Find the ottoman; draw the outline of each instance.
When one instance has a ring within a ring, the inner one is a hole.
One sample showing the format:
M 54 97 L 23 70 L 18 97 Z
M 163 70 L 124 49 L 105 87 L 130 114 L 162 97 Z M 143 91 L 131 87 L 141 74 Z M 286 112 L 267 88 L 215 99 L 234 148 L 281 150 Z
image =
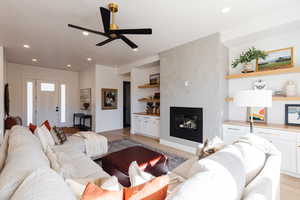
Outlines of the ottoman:
M 168 173 L 168 161 L 167 157 L 162 154 L 148 149 L 141 146 L 133 146 L 135 147 L 130 147 L 110 154 L 106 156 L 101 159 L 102 163 L 102 167 L 104 171 L 105 171 L 112 176 L 116 176 L 121 184 L 126 187 L 130 187 L 130 182 L 128 172 L 129 167 L 132 162 L 136 161 L 141 169 L 148 173 L 152 174 L 152 175 L 157 177 Z

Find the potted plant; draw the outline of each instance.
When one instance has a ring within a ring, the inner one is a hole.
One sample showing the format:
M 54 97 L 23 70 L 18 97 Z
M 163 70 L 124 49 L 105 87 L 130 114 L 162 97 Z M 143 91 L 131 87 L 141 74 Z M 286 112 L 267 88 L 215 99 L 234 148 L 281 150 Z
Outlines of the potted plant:
M 235 59 L 232 64 L 232 67 L 235 68 L 240 64 L 243 64 L 244 69 L 243 72 L 245 73 L 249 72 L 253 72 L 253 65 L 252 61 L 258 59 L 264 59 L 268 56 L 267 55 L 264 51 L 258 50 L 254 47 L 250 48 L 246 51 L 241 53 L 239 57 L 240 58 Z

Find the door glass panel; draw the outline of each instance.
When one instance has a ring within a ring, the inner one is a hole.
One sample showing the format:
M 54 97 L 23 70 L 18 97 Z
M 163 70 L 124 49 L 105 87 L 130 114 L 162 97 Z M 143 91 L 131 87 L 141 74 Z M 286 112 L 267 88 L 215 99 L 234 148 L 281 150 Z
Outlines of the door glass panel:
M 51 83 L 41 83 L 41 91 L 50 92 L 54 92 L 55 90 L 55 84 Z
M 27 125 L 28 125 L 33 122 L 33 82 L 27 82 Z
M 61 96 L 60 94 L 61 100 L 61 123 L 65 123 L 66 121 L 66 86 L 65 84 L 61 84 Z

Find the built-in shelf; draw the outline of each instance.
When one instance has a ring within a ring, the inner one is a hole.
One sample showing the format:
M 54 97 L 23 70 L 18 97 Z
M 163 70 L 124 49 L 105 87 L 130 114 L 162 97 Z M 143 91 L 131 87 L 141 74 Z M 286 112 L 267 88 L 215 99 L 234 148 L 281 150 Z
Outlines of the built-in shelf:
M 142 88 L 140 89 L 147 88 L 158 88 L 161 86 L 158 84 L 151 84 L 153 85 L 149 84 L 146 84 L 138 86 L 138 88 Z
M 276 97 L 277 96 L 273 97 L 273 101 L 300 101 L 300 97 L 278 97 L 280 96 Z M 226 102 L 230 102 L 234 100 L 234 98 L 230 97 L 226 98 L 225 99 Z
M 142 98 L 137 101 L 142 102 L 148 102 L 159 103 L 160 101 L 160 99 L 156 99 L 146 98 Z
M 241 74 L 234 74 L 225 76 L 226 79 L 237 79 L 251 77 L 263 76 L 272 75 L 280 74 L 291 73 L 300 73 L 300 65 L 299 67 L 295 67 L 282 69 L 279 69 L 267 71 L 256 72 Z
M 133 114 L 147 116 L 151 116 L 158 117 L 161 115 L 157 114 L 150 114 L 143 112 L 139 113 L 133 113 Z

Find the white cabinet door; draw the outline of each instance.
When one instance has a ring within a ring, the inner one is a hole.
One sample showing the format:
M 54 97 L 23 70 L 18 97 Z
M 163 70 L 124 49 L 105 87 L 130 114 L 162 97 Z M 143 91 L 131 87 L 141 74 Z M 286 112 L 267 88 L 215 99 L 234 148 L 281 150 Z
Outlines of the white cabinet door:
M 136 133 L 141 133 L 142 129 L 142 117 L 136 115 L 134 116 L 133 117 L 133 122 L 132 127 L 133 131 L 131 131 L 135 134 Z
M 149 121 L 149 136 L 157 138 L 159 138 L 159 132 L 160 126 L 159 119 L 155 118 L 151 118 Z
M 281 168 L 282 170 L 296 173 L 297 171 L 296 166 L 297 168 L 296 158 L 297 160 L 296 149 L 296 143 L 290 142 L 274 139 L 272 142 L 278 149 L 282 154 L 282 163 Z
M 247 134 L 247 127 L 236 126 L 228 125 L 224 125 L 223 128 L 223 139 L 226 145 L 227 143 L 227 145 L 231 144 L 237 140 L 241 137 L 242 137 Z
M 281 170 L 289 172 L 297 173 L 297 155 L 296 142 L 296 138 L 288 133 L 283 133 L 279 131 L 265 130 L 261 130 L 256 133 L 256 134 L 268 140 L 269 141 L 274 144 L 274 145 L 282 154 Z M 269 133 L 270 131 L 275 133 Z
M 150 122 L 150 117 L 143 117 L 141 129 L 141 133 L 145 135 L 151 135 L 151 132 L 150 127 L 151 129 Z

